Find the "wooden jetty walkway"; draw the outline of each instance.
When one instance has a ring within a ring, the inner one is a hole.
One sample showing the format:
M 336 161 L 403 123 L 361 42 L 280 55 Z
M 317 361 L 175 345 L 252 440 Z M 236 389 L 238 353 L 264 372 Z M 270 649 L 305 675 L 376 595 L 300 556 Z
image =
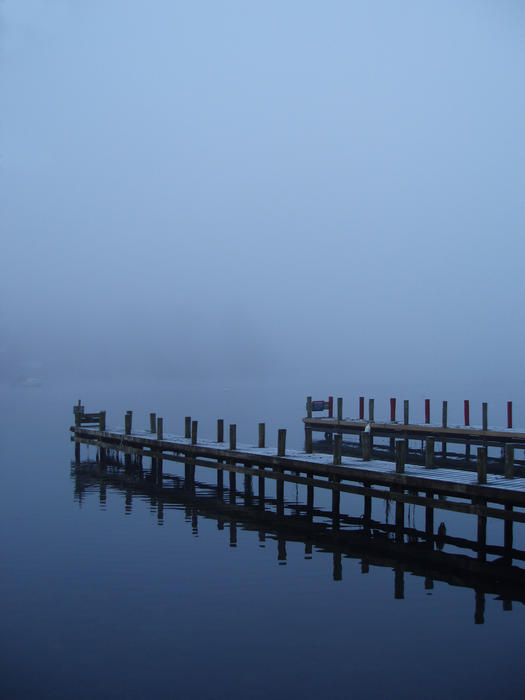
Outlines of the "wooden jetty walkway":
M 525 478 L 514 478 L 513 451 L 512 446 L 506 448 L 505 475 L 487 474 L 487 447 L 477 447 L 477 472 L 434 466 L 431 460 L 424 466 L 406 464 L 406 445 L 404 439 L 395 440 L 396 463 L 370 459 L 370 433 L 362 432 L 362 453 L 361 458 L 342 456 L 342 434 L 335 433 L 332 455 L 313 452 L 311 427 L 306 423 L 305 450 L 290 450 L 286 448 L 286 429 L 278 430 L 277 447 L 266 447 L 265 423 L 258 424 L 257 445 L 237 444 L 236 425 L 229 425 L 228 443 L 224 439 L 224 420 L 218 419 L 216 441 L 198 437 L 198 422 L 189 417 L 185 418 L 183 435 L 164 433 L 163 418 L 151 413 L 148 430 L 134 428 L 132 412 L 126 412 L 123 428 L 107 429 L 105 411 L 88 414 L 80 404 L 74 408 L 75 424 L 71 429 L 76 446 L 75 455 L 79 462 L 81 444 L 96 445 L 102 460 L 108 451 L 123 452 L 127 461 L 141 465 L 144 458 L 151 459 L 151 469 L 161 485 L 163 477 L 163 462 L 168 461 L 185 462 L 185 479 L 194 480 L 196 467 L 215 470 L 217 487 L 223 488 L 225 471 L 229 474 L 229 489 L 235 491 L 237 474 L 243 474 L 251 490 L 253 480 L 258 479 L 258 497 L 264 498 L 267 481 L 275 483 L 277 516 L 284 513 L 284 482 L 306 486 L 306 509 L 313 509 L 315 489 L 330 490 L 332 501 L 331 514 L 333 530 L 339 529 L 342 517 L 340 505 L 342 493 L 356 494 L 363 497 L 365 518 L 370 518 L 373 498 L 395 503 L 395 521 L 400 539 L 405 522 L 405 504 L 411 504 L 425 508 L 425 530 L 430 540 L 434 534 L 434 513 L 436 509 L 471 514 L 477 517 L 478 557 L 485 556 L 487 517 L 503 520 L 503 546 L 508 562 L 512 564 L 513 522 L 525 522 Z
M 450 425 L 448 418 L 448 401 L 442 402 L 440 423 L 430 421 L 430 401 L 426 398 L 424 406 L 425 423 L 410 422 L 409 400 L 403 402 L 403 421 L 397 421 L 396 406 L 398 401 L 394 398 L 390 399 L 389 421 L 375 419 L 375 399 L 368 399 L 368 416 L 365 418 L 365 397 L 359 397 L 358 415 L 354 417 L 345 417 L 343 411 L 343 398 L 337 398 L 337 409 L 334 417 L 334 402 L 332 396 L 326 401 L 313 401 L 311 397 L 306 398 L 306 416 L 303 420 L 307 440 L 309 431 L 323 433 L 326 440 L 331 441 L 334 435 L 356 435 L 361 439 L 366 436 L 372 452 L 378 443 L 388 439 L 391 453 L 382 450 L 385 459 L 395 458 L 394 449 L 396 440 L 404 439 L 408 450 L 409 441 L 419 441 L 422 447 L 421 455 L 426 465 L 432 467 L 437 458 L 441 462 L 448 459 L 451 467 L 451 457 L 456 458 L 461 457 L 456 453 L 451 455 L 448 450 L 448 444 L 460 444 L 465 446 L 461 465 L 470 470 L 471 447 L 500 448 L 501 456 L 499 462 L 504 468 L 496 471 L 516 471 L 525 477 L 525 461 L 516 459 L 516 451 L 525 450 L 525 431 L 513 429 L 512 403 L 507 401 L 507 428 L 488 428 L 488 403 L 482 403 L 482 426 L 474 426 L 470 425 L 470 401 L 463 401 L 464 425 Z M 313 413 L 327 411 L 327 416 L 314 416 Z M 488 458 L 493 467 L 498 460 Z M 436 449 L 437 445 L 442 446 L 438 453 Z

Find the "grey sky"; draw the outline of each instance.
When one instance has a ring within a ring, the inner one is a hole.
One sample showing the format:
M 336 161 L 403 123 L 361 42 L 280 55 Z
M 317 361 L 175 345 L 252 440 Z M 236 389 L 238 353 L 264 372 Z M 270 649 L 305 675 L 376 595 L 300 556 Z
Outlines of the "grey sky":
M 0 264 L 2 376 L 11 376 L 20 361 L 41 360 L 53 371 L 96 371 L 104 363 L 113 370 L 175 373 L 204 367 L 214 376 L 226 364 L 233 373 L 315 372 L 328 357 L 331 377 L 344 360 L 347 370 L 378 379 L 426 376 L 473 381 L 491 374 L 505 381 L 522 380 L 523 331 L 525 112 L 525 13 L 521 1 L 341 1 L 191 2 L 112 0 L 84 3 L 67 0 L 6 0 L 0 4 L 0 190 L 2 253 Z

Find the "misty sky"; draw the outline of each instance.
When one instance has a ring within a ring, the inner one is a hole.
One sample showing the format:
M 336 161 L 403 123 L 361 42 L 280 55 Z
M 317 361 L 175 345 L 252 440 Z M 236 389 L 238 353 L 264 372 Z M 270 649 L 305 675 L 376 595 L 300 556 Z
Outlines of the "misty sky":
M 488 375 L 524 383 L 524 332 L 525 6 L 520 0 L 398 0 L 256 1 L 6 0 L 0 3 L 0 295 L 0 378 L 36 373 L 88 375 L 104 371 L 175 377 L 182 372 L 215 376 L 225 371 L 242 376 L 339 372 L 403 382 L 409 377 L 484 381 Z

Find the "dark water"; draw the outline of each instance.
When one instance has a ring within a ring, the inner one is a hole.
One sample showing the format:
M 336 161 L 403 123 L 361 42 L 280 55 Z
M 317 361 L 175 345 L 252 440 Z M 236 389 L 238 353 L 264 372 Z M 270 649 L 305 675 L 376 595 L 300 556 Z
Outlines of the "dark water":
M 484 596 L 483 624 L 476 624 L 476 587 L 433 579 L 433 588 L 425 587 L 425 575 L 399 560 L 385 561 L 371 555 L 368 567 L 363 567 L 364 557 L 311 538 L 219 511 L 213 502 L 185 502 L 181 495 L 168 499 L 72 466 L 73 448 L 68 438 L 72 404 L 81 397 L 88 410 L 108 409 L 108 427 L 121 424 L 124 410 L 134 409 L 137 422 L 152 409 L 165 416 L 165 430 L 182 431 L 184 415 L 200 419 L 199 434 L 212 438 L 216 417 L 238 423 L 239 441 L 255 441 L 257 421 L 266 420 L 270 437 L 281 427 L 288 427 L 291 446 L 300 445 L 304 393 L 301 387 L 223 386 L 189 386 L 78 387 L 4 388 L 2 403 L 1 469 L 2 565 L 2 697 L 144 698 L 156 695 L 185 698 L 350 697 L 492 697 L 498 692 L 509 698 L 522 697 L 524 605 L 516 600 L 505 604 L 497 590 Z M 475 518 L 441 513 L 449 533 L 475 539 Z M 502 543 L 503 524 L 489 520 L 488 542 Z M 362 505 L 351 497 L 341 503 L 342 512 L 361 515 Z M 303 496 L 288 484 L 285 497 L 291 509 Z M 424 514 L 417 509 L 409 514 L 413 526 L 424 529 Z M 515 526 L 514 547 L 525 549 L 522 525 Z M 184 466 L 173 463 L 165 470 L 181 477 Z M 83 460 L 95 460 L 95 449 L 83 448 Z M 385 518 L 385 505 L 373 506 L 376 519 Z M 403 580 L 403 598 L 394 597 L 400 574 Z M 323 507 L 328 496 L 316 495 L 316 506 Z M 200 497 L 214 495 L 201 488 Z

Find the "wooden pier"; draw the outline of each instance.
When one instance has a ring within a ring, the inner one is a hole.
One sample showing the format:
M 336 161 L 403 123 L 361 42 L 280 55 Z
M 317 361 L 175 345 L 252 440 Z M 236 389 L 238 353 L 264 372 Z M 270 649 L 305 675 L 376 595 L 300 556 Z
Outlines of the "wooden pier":
M 80 462 L 80 444 L 97 446 L 101 461 L 110 453 L 123 453 L 126 464 L 141 467 L 145 458 L 150 460 L 151 471 L 160 486 L 164 476 L 163 466 L 166 461 L 183 462 L 185 479 L 192 483 L 197 469 L 205 468 L 215 473 L 217 489 L 224 489 L 224 473 L 228 474 L 230 492 L 235 492 L 237 475 L 244 475 L 246 487 L 251 491 L 253 481 L 257 481 L 258 497 L 264 499 L 266 483 L 275 483 L 276 497 L 276 514 L 281 517 L 284 512 L 284 483 L 290 483 L 306 487 L 306 509 L 311 512 L 314 507 L 316 489 L 331 491 L 332 506 L 330 514 L 333 531 L 339 530 L 345 514 L 340 511 L 341 495 L 347 493 L 362 496 L 365 518 L 370 516 L 373 499 L 395 504 L 395 522 L 397 537 L 403 541 L 405 521 L 405 505 L 410 504 L 425 509 L 425 531 L 429 543 L 435 535 L 434 512 L 440 510 L 471 514 L 477 518 L 477 536 L 478 558 L 484 558 L 486 551 L 487 518 L 502 520 L 502 554 L 508 564 L 512 563 L 513 522 L 525 522 L 525 478 L 516 478 L 514 474 L 513 449 L 506 449 L 505 475 L 487 473 L 487 447 L 477 447 L 477 472 L 437 467 L 429 460 L 427 466 L 407 465 L 405 439 L 395 440 L 395 463 L 371 459 L 369 432 L 362 432 L 362 453 L 361 458 L 342 456 L 342 434 L 335 433 L 332 454 L 314 453 L 310 427 L 307 423 L 305 450 L 289 450 L 286 446 L 286 429 L 278 430 L 276 447 L 267 447 L 265 424 L 258 424 L 255 444 L 238 444 L 236 425 L 230 424 L 226 443 L 224 420 L 218 419 L 216 440 L 202 439 L 198 434 L 198 422 L 186 416 L 183 435 L 166 433 L 163 418 L 150 413 L 148 430 L 133 427 L 133 414 L 129 410 L 124 417 L 124 427 L 107 430 L 105 411 L 88 414 L 80 404 L 74 408 L 75 425 L 71 428 L 76 460 Z

